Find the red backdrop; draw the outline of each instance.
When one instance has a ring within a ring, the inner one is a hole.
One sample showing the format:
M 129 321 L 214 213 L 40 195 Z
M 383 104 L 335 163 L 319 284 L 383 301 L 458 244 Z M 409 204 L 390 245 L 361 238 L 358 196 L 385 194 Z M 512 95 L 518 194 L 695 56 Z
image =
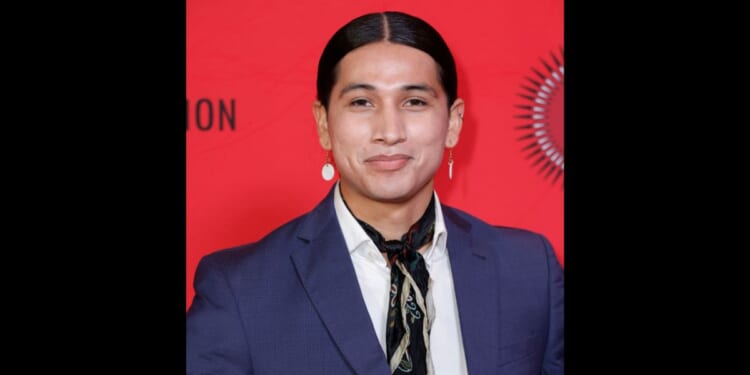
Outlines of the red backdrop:
M 544 152 L 528 157 L 536 149 L 525 147 L 536 140 L 518 127 L 531 122 L 522 115 L 536 113 L 519 94 L 535 96 L 525 86 L 532 89 L 543 79 L 536 72 L 546 75 L 545 62 L 555 68 L 553 54 L 562 62 L 563 36 L 563 0 L 489 1 L 365 1 L 306 0 L 290 2 L 233 0 L 187 0 L 187 208 L 187 306 L 193 298 L 192 279 L 199 259 L 208 252 L 258 240 L 274 228 L 311 209 L 324 196 L 335 181 L 324 182 L 319 174 L 326 157 L 318 142 L 310 105 L 314 102 L 317 61 L 327 40 L 342 25 L 360 14 L 386 10 L 400 10 L 427 20 L 441 33 L 454 54 L 458 67 L 459 95 L 467 102 L 461 141 L 454 149 L 454 178 L 448 181 L 446 159 L 436 178 L 436 189 L 442 202 L 463 209 L 493 224 L 526 228 L 547 235 L 562 263 L 563 259 L 563 178 L 539 172 L 545 161 L 534 164 Z M 562 89 L 557 102 L 548 108 L 555 113 L 557 148 L 562 153 Z

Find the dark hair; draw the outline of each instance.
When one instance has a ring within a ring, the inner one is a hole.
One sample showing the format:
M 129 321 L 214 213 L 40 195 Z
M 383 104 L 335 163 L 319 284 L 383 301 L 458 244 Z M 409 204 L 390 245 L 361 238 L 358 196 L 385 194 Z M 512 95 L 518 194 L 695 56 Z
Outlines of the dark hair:
M 317 97 L 324 107 L 328 108 L 331 92 L 337 78 L 339 61 L 352 50 L 373 42 L 386 41 L 404 45 L 418 49 L 430 55 L 437 63 L 439 79 L 442 86 L 446 93 L 449 107 L 457 97 L 457 77 L 454 59 L 447 45 L 439 33 L 428 23 L 416 17 L 400 12 L 387 11 L 389 12 L 367 14 L 354 19 L 338 30 L 331 38 L 325 47 L 319 61 L 317 79 Z

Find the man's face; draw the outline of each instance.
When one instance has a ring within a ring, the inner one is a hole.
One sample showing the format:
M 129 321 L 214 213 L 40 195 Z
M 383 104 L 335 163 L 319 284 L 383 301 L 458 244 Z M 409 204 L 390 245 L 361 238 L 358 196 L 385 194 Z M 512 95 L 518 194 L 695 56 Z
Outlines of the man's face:
M 433 177 L 441 163 L 445 147 L 454 147 L 461 129 L 458 113 L 463 111 L 462 101 L 458 99 L 449 112 L 446 95 L 439 81 L 437 64 L 429 55 L 415 48 L 386 42 L 367 44 L 350 52 L 339 63 L 337 81 L 332 90 L 327 113 L 319 105 L 316 114 L 321 145 L 326 149 L 331 149 L 340 177 L 342 190 L 347 198 L 362 198 L 382 202 L 406 202 L 420 192 L 433 189 Z

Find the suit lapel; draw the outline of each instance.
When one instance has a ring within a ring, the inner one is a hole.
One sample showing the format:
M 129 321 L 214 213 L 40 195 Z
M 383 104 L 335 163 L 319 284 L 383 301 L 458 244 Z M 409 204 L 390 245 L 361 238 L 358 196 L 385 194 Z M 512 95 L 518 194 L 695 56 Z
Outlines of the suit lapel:
M 448 233 L 448 250 L 459 314 L 461 330 L 468 371 L 471 375 L 488 374 L 494 374 L 496 370 L 498 325 L 499 315 L 497 296 L 497 284 L 492 267 L 493 263 L 487 258 L 488 254 L 485 248 L 476 246 L 475 241 L 476 235 L 472 236 L 472 225 L 460 216 L 452 209 L 442 206 Z
M 291 257 L 300 279 L 311 301 L 333 340 L 349 365 L 359 375 L 380 374 L 390 374 L 387 362 L 372 325 L 356 276 L 333 206 L 332 189 L 324 201 L 314 209 L 303 224 L 298 235 L 303 244 L 293 252 Z

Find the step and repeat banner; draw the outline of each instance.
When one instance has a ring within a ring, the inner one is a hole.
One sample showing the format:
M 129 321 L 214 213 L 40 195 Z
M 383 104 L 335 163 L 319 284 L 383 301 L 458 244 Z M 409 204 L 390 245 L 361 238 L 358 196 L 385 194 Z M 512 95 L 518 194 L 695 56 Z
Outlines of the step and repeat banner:
M 186 100 L 187 172 L 187 253 L 186 308 L 193 299 L 192 279 L 200 257 L 213 251 L 255 241 L 282 224 L 306 212 L 320 202 L 336 180 L 325 182 L 320 175 L 327 156 L 319 144 L 311 107 L 315 97 L 316 65 L 325 44 L 335 31 L 350 20 L 365 13 L 395 10 L 421 17 L 437 29 L 451 48 L 457 63 L 459 96 L 465 100 L 465 114 L 460 142 L 453 150 L 453 179 L 448 180 L 447 153 L 436 178 L 436 189 L 442 202 L 464 210 L 492 224 L 524 228 L 544 234 L 554 246 L 559 259 L 563 263 L 563 200 L 564 162 L 563 117 L 564 64 L 563 0 L 487 1 L 474 0 L 384 1 L 298 0 L 294 1 L 211 0 L 187 0 L 187 96 Z

